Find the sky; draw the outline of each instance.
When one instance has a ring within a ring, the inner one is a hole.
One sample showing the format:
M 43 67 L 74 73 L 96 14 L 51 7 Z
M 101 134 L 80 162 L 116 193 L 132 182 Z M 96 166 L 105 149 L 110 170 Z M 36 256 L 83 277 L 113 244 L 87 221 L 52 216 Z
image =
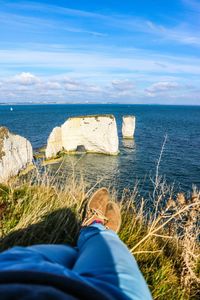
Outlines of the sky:
M 0 103 L 106 103 L 200 105 L 200 0 L 124 0 L 82 0 L 32 1 L 0 0 Z

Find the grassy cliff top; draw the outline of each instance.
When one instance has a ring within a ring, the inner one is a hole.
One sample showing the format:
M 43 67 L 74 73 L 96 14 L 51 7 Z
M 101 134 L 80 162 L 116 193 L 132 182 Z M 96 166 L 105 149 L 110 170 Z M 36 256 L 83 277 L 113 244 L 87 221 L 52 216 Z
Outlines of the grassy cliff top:
M 3 150 L 3 143 L 5 138 L 8 138 L 9 130 L 5 127 L 0 127 L 0 160 L 5 154 L 5 152 Z
M 0 128 L 0 138 L 5 137 L 3 136 L 8 136 L 9 131 L 6 127 L 2 126 Z
M 88 118 L 93 118 L 98 119 L 99 117 L 103 118 L 101 117 L 106 118 L 115 119 L 114 115 L 110 114 L 97 114 L 95 115 L 86 115 L 78 116 L 70 117 L 66 120 L 75 119 L 79 119 L 79 118 L 83 119 Z

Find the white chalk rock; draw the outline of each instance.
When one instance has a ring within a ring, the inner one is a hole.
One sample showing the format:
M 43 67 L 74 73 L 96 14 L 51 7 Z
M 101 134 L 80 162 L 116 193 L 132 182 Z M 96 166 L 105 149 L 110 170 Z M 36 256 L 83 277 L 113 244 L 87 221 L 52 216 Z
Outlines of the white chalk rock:
M 58 149 L 62 149 L 69 152 L 76 151 L 79 146 L 83 146 L 86 152 L 103 153 L 103 154 L 114 155 L 118 154 L 118 138 L 116 122 L 114 116 L 110 115 L 98 115 L 96 116 L 86 116 L 69 118 L 61 127 L 61 139 L 57 139 L 62 142 L 57 145 Z M 46 153 L 46 157 L 49 158 L 55 155 L 55 151 L 49 151 L 50 147 L 49 143 L 51 140 L 50 138 L 54 130 L 53 130 L 48 140 L 47 148 Z
M 31 144 L 26 138 L 10 133 L 8 129 L 4 127 L 0 127 L 0 182 L 6 182 L 9 178 L 18 174 L 20 170 L 25 169 L 28 165 L 32 163 L 33 157 L 33 152 Z
M 135 121 L 135 116 L 123 116 L 122 131 L 123 138 L 133 138 L 135 130 L 135 125 L 136 119 Z
M 61 127 L 55 127 L 51 133 L 48 139 L 47 144 L 46 153 L 46 157 L 52 157 L 56 156 L 57 153 L 63 149 L 62 142 L 62 134 Z

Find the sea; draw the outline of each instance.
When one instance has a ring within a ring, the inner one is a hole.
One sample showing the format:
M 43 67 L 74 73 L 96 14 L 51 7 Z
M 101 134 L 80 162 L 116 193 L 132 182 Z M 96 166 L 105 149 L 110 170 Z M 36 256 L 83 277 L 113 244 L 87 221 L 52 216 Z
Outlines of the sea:
M 118 130 L 120 152 L 118 156 L 110 156 L 98 154 L 87 154 L 67 155 L 65 162 L 62 168 L 71 172 L 71 166 L 75 165 L 75 172 L 81 173 L 84 178 L 92 184 L 99 180 L 105 184 L 121 190 L 126 189 L 133 189 L 137 185 L 141 194 L 149 193 L 153 188 L 153 184 L 156 174 L 177 192 L 182 191 L 186 193 L 190 192 L 194 186 L 200 189 L 200 106 L 180 106 L 146 105 L 92 104 L 86 104 L 82 105 L 76 104 L 50 105 L 46 104 L 44 105 L 11 105 L 0 105 L 0 126 L 6 126 L 13 132 L 23 136 L 30 140 L 34 150 L 46 145 L 49 134 L 55 126 L 60 126 L 69 117 L 81 115 L 106 114 L 113 114 L 116 118 Z M 134 115 L 136 118 L 136 126 L 135 135 L 133 140 L 123 140 L 121 131 L 123 115 Z

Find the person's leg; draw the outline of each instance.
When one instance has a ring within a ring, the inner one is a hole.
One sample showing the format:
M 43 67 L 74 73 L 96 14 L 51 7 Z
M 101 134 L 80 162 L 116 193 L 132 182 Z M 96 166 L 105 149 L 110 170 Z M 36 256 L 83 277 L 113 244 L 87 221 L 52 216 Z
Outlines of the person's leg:
M 83 229 L 82 230 L 78 242 L 79 256 L 75 263 L 73 270 L 82 276 L 92 279 L 96 279 L 99 281 L 99 285 L 109 290 L 109 285 L 117 287 L 127 296 L 131 299 L 146 299 L 144 300 L 152 299 L 149 290 L 143 277 L 133 256 L 114 231 L 108 230 L 101 224 L 94 224 Z
M 115 299 L 146 299 L 144 300 L 152 299 L 149 290 L 134 258 L 125 245 L 119 238 L 117 234 L 112 230 L 108 230 L 101 224 L 93 222 L 90 226 L 84 227 L 81 231 L 78 242 L 79 255 L 73 268 L 75 272 L 93 282 L 101 288 L 108 291 L 113 295 L 114 290 L 116 296 L 118 291 L 120 295 Z M 109 217 L 107 225 L 111 228 L 117 231 L 120 220 L 117 224 L 117 217 L 119 220 L 119 214 L 120 212 L 116 205 L 109 203 L 111 209 L 104 215 Z
M 67 268 L 70 269 L 72 268 L 77 258 L 78 254 L 78 253 L 77 249 L 71 247 L 66 245 L 61 245 L 45 244 L 41 244 L 39 245 L 35 245 L 27 247 L 29 249 L 37 252 L 41 254 L 47 259 L 52 262 L 58 263 L 58 264 L 62 265 Z

